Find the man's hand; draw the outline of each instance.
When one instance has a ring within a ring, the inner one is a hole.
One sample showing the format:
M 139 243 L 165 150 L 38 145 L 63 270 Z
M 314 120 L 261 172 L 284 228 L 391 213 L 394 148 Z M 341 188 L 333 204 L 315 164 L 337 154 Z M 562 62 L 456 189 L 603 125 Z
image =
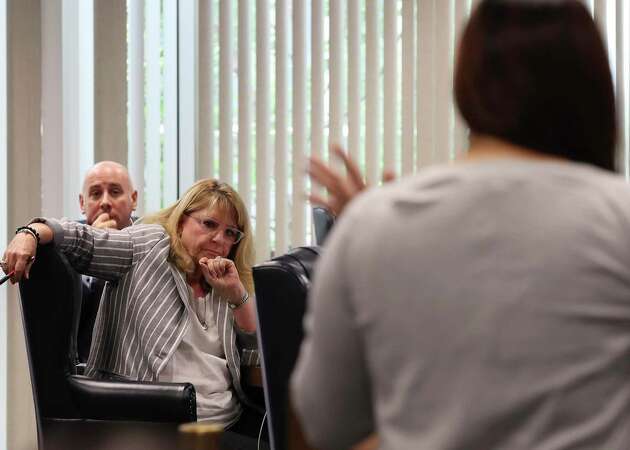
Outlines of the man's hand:
M 351 160 L 344 150 L 339 145 L 333 145 L 330 152 L 343 161 L 347 173 L 347 177 L 325 164 L 321 159 L 311 156 L 308 171 L 312 181 L 324 187 L 328 193 L 328 199 L 315 193 L 311 193 L 308 197 L 311 202 L 322 206 L 329 210 L 336 216 L 340 214 L 348 203 L 359 193 L 367 187 L 367 186 L 355 162 Z M 383 174 L 383 182 L 389 182 L 395 178 L 395 173 L 386 170 Z
M 117 229 L 117 225 L 116 221 L 110 218 L 109 214 L 104 212 L 99 215 L 94 221 L 91 225 L 96 228 L 105 229 Z
M 11 283 L 17 283 L 23 278 L 29 279 L 30 269 L 34 261 L 37 248 L 37 241 L 35 237 L 27 233 L 17 233 L 11 241 L 3 255 L 0 265 L 4 273 L 9 274 L 13 273 L 11 279 Z

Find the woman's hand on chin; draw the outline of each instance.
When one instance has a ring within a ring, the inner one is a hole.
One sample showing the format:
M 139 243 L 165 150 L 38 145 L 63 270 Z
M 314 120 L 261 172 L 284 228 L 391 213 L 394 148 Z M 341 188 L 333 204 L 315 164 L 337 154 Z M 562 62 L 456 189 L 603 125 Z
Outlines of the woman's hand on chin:
M 213 289 L 217 294 L 229 302 L 236 305 L 240 303 L 245 293 L 244 287 L 240 280 L 239 274 L 233 261 L 229 259 L 217 256 L 217 257 L 210 259 L 206 257 L 202 257 L 198 262 L 203 276 L 205 280 Z

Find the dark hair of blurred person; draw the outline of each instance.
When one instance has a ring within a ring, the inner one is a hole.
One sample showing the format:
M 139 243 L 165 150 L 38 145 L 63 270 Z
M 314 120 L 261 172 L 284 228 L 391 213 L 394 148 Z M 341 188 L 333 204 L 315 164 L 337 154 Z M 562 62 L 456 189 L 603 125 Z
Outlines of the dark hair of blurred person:
M 458 107 L 472 134 L 490 135 L 504 139 L 514 144 L 579 162 L 589 163 L 607 170 L 614 170 L 615 157 L 616 125 L 614 91 L 607 55 L 603 41 L 593 20 L 584 6 L 578 1 L 491 0 L 483 2 L 472 15 L 461 39 L 455 73 L 455 96 Z

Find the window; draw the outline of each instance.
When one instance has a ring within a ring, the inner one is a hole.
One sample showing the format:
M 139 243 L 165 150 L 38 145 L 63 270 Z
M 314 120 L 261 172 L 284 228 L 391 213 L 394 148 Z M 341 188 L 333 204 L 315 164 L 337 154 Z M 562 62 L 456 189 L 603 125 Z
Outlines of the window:
M 328 158 L 328 143 L 341 143 L 360 163 L 371 184 L 378 183 L 383 168 L 394 169 L 399 175 L 412 173 L 422 166 L 450 160 L 465 150 L 467 131 L 459 119 L 451 95 L 453 63 L 458 33 L 475 2 L 471 0 L 348 0 L 312 0 L 308 1 L 266 0 L 237 2 L 206 0 L 179 2 L 172 0 L 126 1 L 126 11 L 117 16 L 127 27 L 127 50 L 118 56 L 127 59 L 126 91 L 119 93 L 127 106 L 127 163 L 141 194 L 140 215 L 167 205 L 200 177 L 218 177 L 234 185 L 246 200 L 255 227 L 258 261 L 311 241 L 310 207 L 304 197 L 310 186 L 304 171 L 309 154 Z M 630 173 L 628 134 L 629 77 L 628 5 L 622 0 L 591 0 L 588 4 L 606 35 L 619 102 L 620 126 L 619 162 L 627 177 Z M 78 126 L 63 137 L 79 151 L 82 171 L 92 160 L 89 123 L 97 133 L 101 125 L 87 109 L 104 102 L 104 98 L 90 98 L 90 83 L 99 83 L 84 67 L 99 56 L 83 53 L 93 37 L 80 35 L 76 41 L 64 39 L 64 51 L 79 53 L 74 69 L 64 71 L 64 87 L 72 83 L 79 85 L 78 94 L 67 88 L 65 96 L 79 95 Z M 87 26 L 90 2 L 66 1 L 64 24 L 75 21 L 77 33 L 93 33 L 103 19 L 95 16 L 94 27 Z M 78 186 L 69 188 L 63 214 L 73 216 L 79 212 L 67 210 L 75 204 Z M 81 134 L 73 140 L 74 129 Z

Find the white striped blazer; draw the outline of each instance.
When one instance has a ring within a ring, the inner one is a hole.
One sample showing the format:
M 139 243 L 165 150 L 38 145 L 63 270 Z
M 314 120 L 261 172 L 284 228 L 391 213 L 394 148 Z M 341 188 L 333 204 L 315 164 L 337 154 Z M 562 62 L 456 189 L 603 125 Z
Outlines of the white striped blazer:
M 54 231 L 54 243 L 78 272 L 107 280 L 96 320 L 90 353 L 85 372 L 88 376 L 105 376 L 114 375 L 135 380 L 156 381 L 185 334 L 191 320 L 184 303 L 188 293 L 184 275 L 167 260 L 171 240 L 161 225 L 137 225 L 121 230 L 102 230 L 74 222 L 46 218 L 46 222 Z M 245 396 L 240 383 L 240 366 L 259 364 L 256 334 L 243 332 L 235 324 L 232 312 L 225 301 L 215 296 L 212 305 L 233 385 L 238 396 L 245 401 Z

